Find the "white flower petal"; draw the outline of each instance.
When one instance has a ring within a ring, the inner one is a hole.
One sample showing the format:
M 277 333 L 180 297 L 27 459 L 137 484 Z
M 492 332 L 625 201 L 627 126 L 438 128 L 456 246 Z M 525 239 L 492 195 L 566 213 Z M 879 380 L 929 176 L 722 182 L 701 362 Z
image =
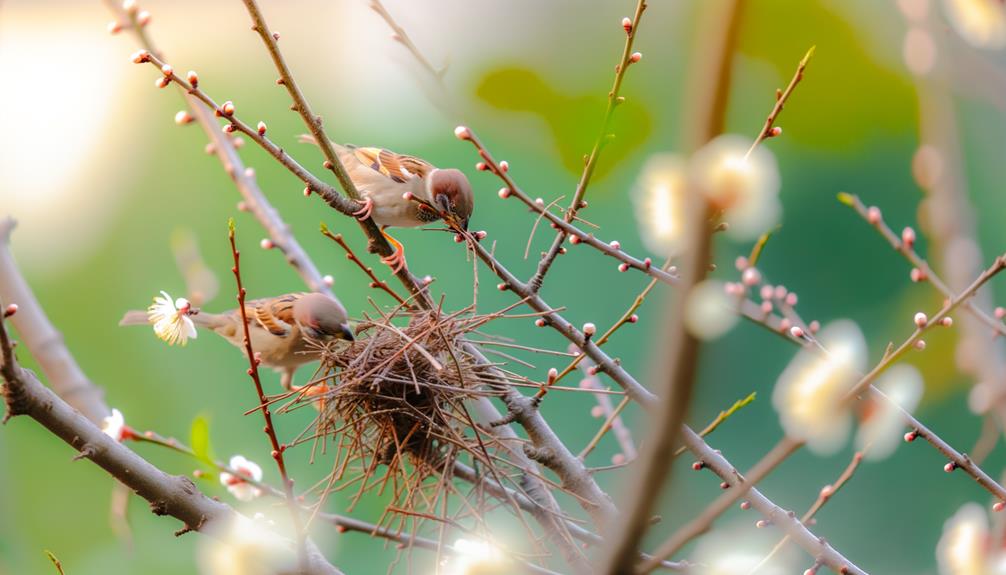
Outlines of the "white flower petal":
M 107 435 L 116 441 L 122 441 L 123 437 L 123 431 L 125 428 L 125 424 L 124 417 L 120 410 L 113 408 L 110 416 L 106 416 L 103 420 L 102 427 L 102 431 Z
M 864 457 L 868 459 L 877 460 L 886 458 L 894 452 L 902 441 L 903 417 L 896 405 L 910 413 L 916 408 L 924 390 L 923 376 L 915 367 L 903 364 L 892 367 L 876 381 L 875 386 L 887 396 L 891 402 L 870 398 L 867 416 L 861 423 L 855 439 L 857 449 L 862 450 L 869 446 Z
M 682 249 L 683 234 L 684 198 L 687 177 L 685 160 L 675 154 L 655 154 L 649 158 L 643 167 L 631 195 L 642 240 L 650 251 L 665 256 L 672 255 Z
M 725 334 L 736 324 L 739 318 L 732 300 L 726 293 L 723 283 L 715 280 L 706 280 L 695 286 L 689 294 L 686 304 L 684 320 L 687 328 L 695 337 L 704 340 L 713 340 Z
M 999 0 L 944 0 L 943 4 L 945 13 L 955 31 L 966 41 L 977 48 L 996 49 L 1006 47 L 1006 9 Z
M 942 535 L 937 546 L 936 554 L 941 575 L 990 575 L 987 546 L 989 534 L 988 521 L 985 510 L 977 503 L 967 503 L 959 509 L 957 513 L 945 522 Z
M 781 425 L 789 436 L 806 441 L 811 450 L 821 455 L 828 455 L 841 448 L 848 436 L 851 426 L 851 414 L 847 405 L 843 405 L 842 399 L 858 380 L 857 373 L 864 371 L 867 354 L 866 343 L 857 325 L 849 320 L 839 320 L 825 327 L 818 335 L 818 339 L 829 352 L 825 357 L 815 348 L 801 350 L 780 377 L 773 392 L 773 404 L 779 414 Z

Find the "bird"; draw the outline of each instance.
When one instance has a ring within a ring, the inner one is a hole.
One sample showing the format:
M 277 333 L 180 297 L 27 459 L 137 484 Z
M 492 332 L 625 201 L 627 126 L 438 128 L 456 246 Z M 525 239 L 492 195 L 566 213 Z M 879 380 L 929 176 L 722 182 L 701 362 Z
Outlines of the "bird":
M 403 245 L 384 231 L 388 227 L 415 227 L 443 219 L 449 219 L 463 230 L 467 230 L 474 206 L 474 199 L 471 186 L 464 173 L 456 169 L 441 169 L 418 157 L 397 153 L 384 148 L 337 144 L 333 142 L 334 147 L 351 180 L 362 197 L 360 209 L 352 214 L 362 221 L 370 217 L 382 228 L 382 232 L 396 250 L 393 254 L 381 259 L 397 273 L 406 266 Z M 301 136 L 301 141 L 315 143 L 313 136 Z
M 281 383 L 285 389 L 292 389 L 294 372 L 302 365 L 320 359 L 320 347 L 314 344 L 340 340 L 351 341 L 355 339 L 345 308 L 335 299 L 325 294 L 297 292 L 273 297 L 247 301 L 244 306 L 253 350 L 265 366 L 273 368 L 281 374 Z M 241 325 L 241 314 L 239 308 L 220 313 L 208 313 L 192 307 L 184 298 L 174 301 L 165 293 L 165 298 L 157 298 L 147 311 L 128 311 L 119 322 L 119 326 L 140 325 L 154 325 L 157 335 L 170 343 L 195 336 L 194 327 L 208 329 L 221 336 L 238 348 L 244 350 L 244 331 Z M 167 321 L 169 325 L 165 328 L 161 321 Z M 192 332 L 183 334 L 184 329 Z

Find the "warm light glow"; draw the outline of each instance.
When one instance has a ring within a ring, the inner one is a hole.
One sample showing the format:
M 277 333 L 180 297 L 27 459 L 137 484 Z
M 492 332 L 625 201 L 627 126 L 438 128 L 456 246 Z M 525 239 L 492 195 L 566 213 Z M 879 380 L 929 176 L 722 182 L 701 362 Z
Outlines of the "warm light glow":
M 691 333 L 699 339 L 708 340 L 715 339 L 723 335 L 737 323 L 739 317 L 730 297 L 726 293 L 723 282 L 707 280 L 695 286 L 689 294 L 684 319 L 686 326 Z
M 773 403 L 780 416 L 781 423 L 788 435 L 806 441 L 812 451 L 824 455 L 837 451 L 844 444 L 851 427 L 851 413 L 841 400 L 857 381 L 857 373 L 864 370 L 867 353 L 865 340 L 859 328 L 852 321 L 840 320 L 824 328 L 818 335 L 818 339 L 829 352 L 825 355 L 815 348 L 801 350 L 781 376 L 773 391 Z
M 285 547 L 278 534 L 271 533 L 265 521 L 254 521 L 242 515 L 235 514 L 233 520 L 224 525 L 218 526 L 215 531 L 200 540 L 199 566 L 201 575 L 273 575 L 277 573 L 296 571 L 296 556 L 292 544 Z
M 948 19 L 956 32 L 966 41 L 977 48 L 996 49 L 1006 46 L 1006 10 L 1001 0 L 943 0 L 944 9 Z
M 647 248 L 653 252 L 667 256 L 680 251 L 682 247 L 684 199 L 686 181 L 685 162 L 678 156 L 671 154 L 657 154 L 650 157 L 644 166 L 632 194 L 633 204 L 642 239 Z
M 694 154 L 690 162 L 689 173 L 691 180 L 705 196 L 713 208 L 723 212 L 723 219 L 731 225 L 727 233 L 737 239 L 745 240 L 754 238 L 766 231 L 777 222 L 781 214 L 781 205 L 778 198 L 780 183 L 777 165 L 773 154 L 763 145 L 757 147 L 748 156 L 751 140 L 735 135 L 724 135 L 715 139 Z
M 861 450 L 869 446 L 864 458 L 877 460 L 885 458 L 892 454 L 902 441 L 904 422 L 903 416 L 897 406 L 911 413 L 918 404 L 923 392 L 924 385 L 921 373 L 916 368 L 909 365 L 898 365 L 891 368 L 876 381 L 875 385 L 891 401 L 886 401 L 870 397 L 864 400 L 860 426 L 856 436 L 857 449 Z
M 502 575 L 507 572 L 504 557 L 501 551 L 489 542 L 478 540 L 470 540 L 459 537 L 452 546 L 456 554 L 446 561 L 446 575 L 486 575 L 495 574 Z
M 943 533 L 937 547 L 937 558 L 941 575 L 991 575 L 1004 572 L 998 569 L 993 570 L 987 551 L 988 537 L 988 521 L 984 509 L 976 503 L 967 503 L 959 509 L 957 513 L 944 524 Z

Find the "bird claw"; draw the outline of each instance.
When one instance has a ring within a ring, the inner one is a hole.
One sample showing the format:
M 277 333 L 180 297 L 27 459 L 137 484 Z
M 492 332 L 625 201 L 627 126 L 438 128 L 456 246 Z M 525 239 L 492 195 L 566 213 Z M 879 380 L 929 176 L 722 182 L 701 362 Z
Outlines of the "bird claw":
M 392 272 L 396 274 L 405 268 L 406 262 L 403 251 L 400 248 L 390 255 L 381 258 L 381 262 L 387 265 L 391 268 Z
M 374 203 L 372 199 L 368 197 L 361 201 L 362 207 L 358 210 L 352 213 L 357 219 L 362 221 L 367 219 L 371 217 L 372 212 Z

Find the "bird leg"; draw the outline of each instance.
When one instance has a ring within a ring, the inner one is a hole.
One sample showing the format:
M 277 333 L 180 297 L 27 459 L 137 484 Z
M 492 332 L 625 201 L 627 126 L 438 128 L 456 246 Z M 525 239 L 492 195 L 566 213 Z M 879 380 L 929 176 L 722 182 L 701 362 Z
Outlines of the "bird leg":
M 381 262 L 391 267 L 393 273 L 397 273 L 406 267 L 406 262 L 404 252 L 404 246 L 398 241 L 387 233 L 382 228 L 382 233 L 395 250 L 391 255 L 381 258 Z
M 286 369 L 281 372 L 281 378 L 280 383 L 283 389 L 287 391 L 292 390 L 293 386 L 294 369 Z
M 373 209 L 374 203 L 372 199 L 368 197 L 359 202 L 363 206 L 358 210 L 352 213 L 357 219 L 362 221 L 367 219 L 371 217 L 371 213 Z

